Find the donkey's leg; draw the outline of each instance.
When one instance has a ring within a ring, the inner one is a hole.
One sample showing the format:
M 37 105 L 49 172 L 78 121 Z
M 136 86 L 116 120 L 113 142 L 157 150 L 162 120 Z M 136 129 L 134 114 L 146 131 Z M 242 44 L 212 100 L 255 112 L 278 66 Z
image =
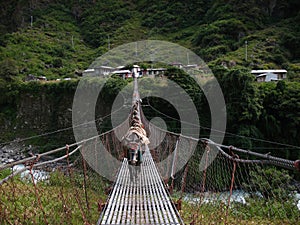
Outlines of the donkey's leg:
M 133 182 L 134 182 L 134 170 L 133 172 L 134 168 L 132 168 L 132 165 L 128 164 L 129 171 L 130 177 L 130 181 Z

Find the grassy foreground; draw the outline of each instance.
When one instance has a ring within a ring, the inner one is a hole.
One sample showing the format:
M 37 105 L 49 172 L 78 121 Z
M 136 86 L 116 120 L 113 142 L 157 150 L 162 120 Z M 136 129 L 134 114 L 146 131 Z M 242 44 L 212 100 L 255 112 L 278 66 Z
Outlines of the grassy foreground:
M 100 214 L 99 205 L 104 202 L 107 197 L 104 192 L 105 184 L 99 176 L 89 170 L 84 181 L 84 175 L 73 171 L 71 176 L 67 176 L 62 172 L 51 172 L 51 176 L 45 181 L 40 181 L 35 184 L 31 183 L 32 178 L 29 173 L 26 179 L 17 177 L 0 186 L 0 224 L 6 225 L 13 224 L 85 224 L 96 224 Z M 291 202 L 283 202 L 250 198 L 246 200 L 247 204 L 231 203 L 227 213 L 227 206 L 223 201 L 205 204 L 182 202 L 182 208 L 179 212 L 185 224 L 246 224 L 266 224 L 270 225 L 285 224 L 299 224 L 300 220 L 299 209 Z M 7 175 L 9 171 L 0 171 L 0 178 L 3 179 Z M 83 187 L 86 183 L 86 188 Z
M 27 181 L 16 178 L 0 186 L 0 224 L 85 224 L 95 224 L 99 218 L 98 203 L 102 203 L 106 196 L 103 194 L 102 187 L 97 187 L 88 180 L 86 190 L 88 202 L 86 201 L 82 175 L 74 175 L 72 179 L 59 172 L 56 172 L 51 175 L 49 180 L 44 182 L 40 181 L 35 186 L 30 180 L 30 174 Z M 98 185 L 102 185 L 101 181 Z
M 258 201 L 248 202 L 250 203 L 246 205 L 236 204 L 231 203 L 231 207 L 228 209 L 228 216 L 226 216 L 227 212 L 227 206 L 222 202 L 205 204 L 199 205 L 191 203 L 183 202 L 182 206 L 182 210 L 180 210 L 180 214 L 182 217 L 185 224 L 206 224 L 212 225 L 215 224 L 241 224 L 245 225 L 256 224 L 276 225 L 283 224 L 299 224 L 300 221 L 298 209 L 294 206 L 288 203 L 270 202 L 269 206 L 265 204 L 265 202 L 256 200 Z

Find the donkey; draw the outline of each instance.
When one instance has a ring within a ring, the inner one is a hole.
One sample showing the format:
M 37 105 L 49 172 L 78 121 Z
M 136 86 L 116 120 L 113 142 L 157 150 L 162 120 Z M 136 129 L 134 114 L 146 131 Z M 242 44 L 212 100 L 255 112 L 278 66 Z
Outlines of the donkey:
M 131 181 L 133 181 L 137 179 L 140 172 L 140 166 L 142 162 L 142 146 L 140 137 L 136 134 L 136 133 L 132 132 L 125 137 L 123 141 L 123 145 L 125 148 L 125 154 L 128 160 L 128 161 L 130 176 Z
M 140 116 L 138 112 L 139 105 L 139 101 L 138 101 L 133 105 L 132 110 L 130 116 L 129 122 L 130 128 L 127 133 L 123 138 L 122 140 L 122 144 L 126 150 L 125 154 L 128 160 L 128 161 L 130 176 L 131 181 L 138 178 L 138 175 L 140 171 L 140 166 L 142 162 L 142 149 L 145 145 L 149 144 L 149 139 L 147 138 L 147 134 L 142 123 L 141 124 Z

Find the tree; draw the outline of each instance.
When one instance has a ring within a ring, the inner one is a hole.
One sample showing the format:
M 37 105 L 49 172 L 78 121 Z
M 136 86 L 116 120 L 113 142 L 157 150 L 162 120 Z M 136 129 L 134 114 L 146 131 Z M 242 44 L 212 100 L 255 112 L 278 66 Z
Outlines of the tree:
M 262 109 L 261 100 L 259 96 L 258 90 L 254 83 L 254 76 L 252 76 L 248 70 L 241 68 L 237 69 L 230 70 L 221 77 L 219 81 L 223 90 L 229 117 L 228 120 L 230 125 L 236 124 L 238 127 L 240 123 L 251 124 L 255 123 L 259 119 Z
M 299 130 L 300 122 L 300 106 L 299 102 L 300 96 L 300 84 L 297 82 L 292 82 L 280 81 L 276 83 L 263 83 L 259 86 L 261 93 L 263 111 L 257 124 L 258 130 L 259 128 L 264 135 L 264 139 L 278 141 L 276 142 L 286 143 L 294 145 L 299 145 L 300 135 L 300 128 Z M 295 160 L 299 157 L 298 151 L 294 149 L 283 149 L 280 151 L 279 149 L 276 153 L 278 156 Z
M 4 79 L 6 81 L 12 81 L 14 77 L 18 74 L 18 69 L 16 65 L 16 63 L 13 59 L 7 58 L 0 62 L 0 78 Z
M 288 171 L 284 170 L 280 170 L 273 167 L 269 168 L 264 168 L 257 166 L 254 170 L 250 171 L 250 184 L 245 184 L 247 190 L 253 193 L 259 192 L 264 198 L 268 199 L 272 198 L 274 200 L 287 200 L 291 198 L 291 194 L 294 188 L 291 184 L 292 178 L 288 173 Z

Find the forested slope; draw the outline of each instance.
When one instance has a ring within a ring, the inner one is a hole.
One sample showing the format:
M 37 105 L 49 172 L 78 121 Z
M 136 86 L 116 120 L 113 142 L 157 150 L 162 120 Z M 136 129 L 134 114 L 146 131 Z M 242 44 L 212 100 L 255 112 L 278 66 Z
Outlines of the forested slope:
M 299 13 L 300 3 L 296 0 L 270 0 L 266 1 L 256 0 L 247 1 L 235 0 L 226 1 L 222 0 L 198 1 L 193 0 L 181 1 L 128 1 L 114 0 L 104 1 L 74 0 L 70 1 L 62 0 L 47 0 L 41 1 L 25 0 L 21 1 L 12 0 L 0 2 L 0 22 L 0 43 L 1 49 L 0 60 L 1 64 L 0 71 L 4 71 L 5 63 L 8 59 L 19 75 L 35 74 L 49 76 L 50 78 L 60 76 L 73 76 L 87 67 L 95 58 L 108 50 L 108 46 L 112 48 L 128 42 L 147 39 L 161 39 L 178 43 L 193 50 L 212 65 L 241 65 L 250 69 L 259 68 L 284 68 L 289 69 L 291 77 L 298 77 L 299 73 L 300 41 L 300 17 Z M 246 40 L 248 45 L 248 53 L 247 62 L 245 58 L 245 44 Z
M 0 115 L 1 127 L 12 132 L 6 137 L 1 137 L 5 141 L 17 136 L 13 128 L 18 122 L 15 117 L 20 109 L 20 101 L 25 95 L 19 90 L 26 90 L 30 93 L 35 91 L 35 87 L 29 87 L 21 81 L 28 75 L 45 76 L 50 80 L 67 77 L 77 77 L 98 57 L 112 48 L 128 42 L 150 39 L 164 40 L 177 43 L 192 50 L 204 59 L 215 73 L 224 92 L 228 113 L 228 131 L 241 136 L 270 140 L 299 146 L 300 134 L 299 98 L 300 62 L 300 2 L 296 0 L 251 0 L 247 1 L 237 0 L 198 0 L 174 1 L 158 0 L 151 1 L 139 0 L 110 0 L 106 1 L 88 0 L 11 0 L 0 2 L 0 90 L 3 94 L 0 98 Z M 250 69 L 278 69 L 288 69 L 288 81 L 269 84 L 256 84 L 249 73 Z M 251 139 L 228 135 L 226 141 L 242 147 L 254 148 L 260 145 L 266 149 L 270 146 Z M 75 84 L 64 84 L 51 84 L 43 89 L 59 93 L 65 86 L 72 94 Z M 295 157 L 298 153 L 286 152 L 282 146 L 277 146 L 288 158 L 291 153 Z M 60 113 L 55 111 L 52 120 L 57 121 L 56 117 Z M 54 126 L 43 130 L 50 130 L 61 127 Z M 207 122 L 209 127 L 209 119 L 204 118 Z

